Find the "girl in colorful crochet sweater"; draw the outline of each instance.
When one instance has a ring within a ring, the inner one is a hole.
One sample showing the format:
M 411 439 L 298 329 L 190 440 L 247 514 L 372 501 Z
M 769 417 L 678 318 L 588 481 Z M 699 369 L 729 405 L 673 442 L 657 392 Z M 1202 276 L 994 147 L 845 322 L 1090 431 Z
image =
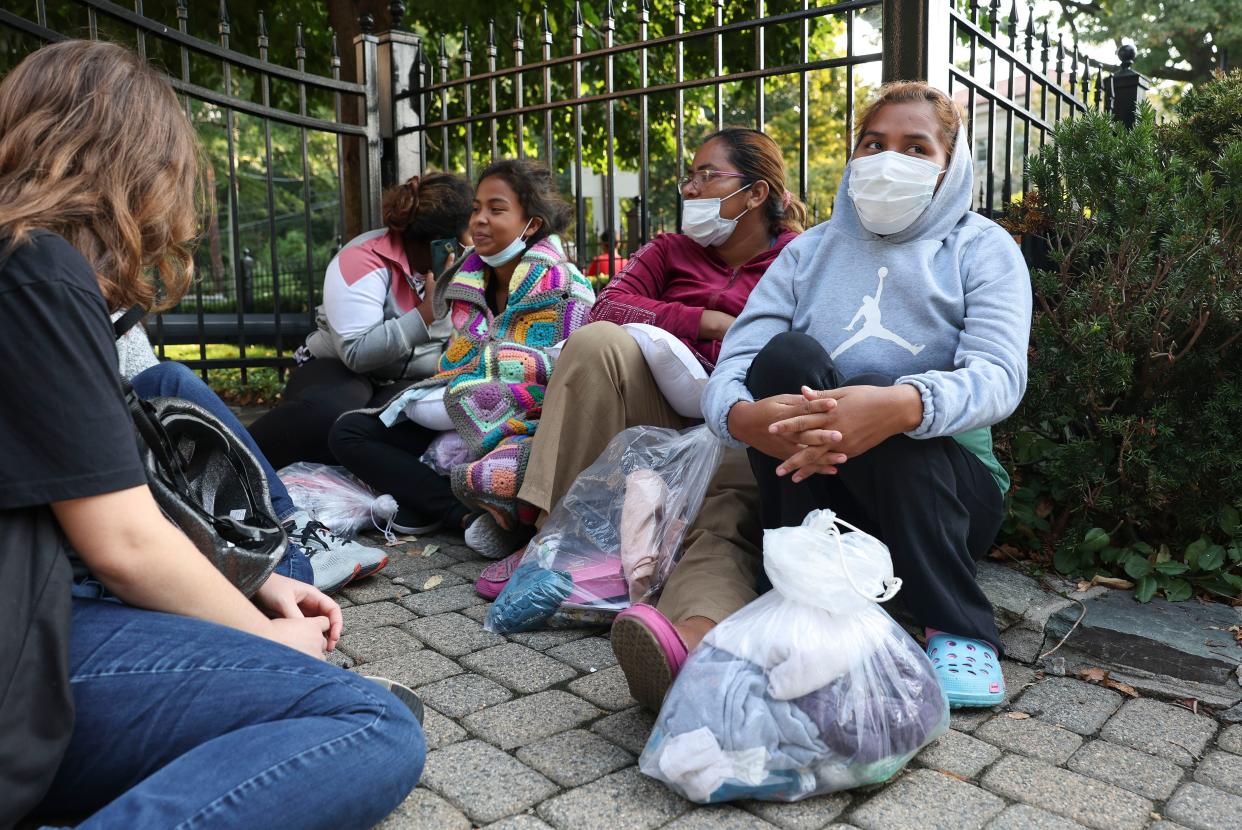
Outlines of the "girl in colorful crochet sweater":
M 517 500 L 552 367 L 549 349 L 585 323 L 595 298 L 590 283 L 567 258 L 559 234 L 568 224 L 571 209 L 556 194 L 550 172 L 534 162 L 509 160 L 492 163 L 480 176 L 470 226 L 475 245 L 444 290 L 435 292 L 436 316 L 448 314 L 454 330 L 436 375 L 417 385 L 422 388 L 445 386 L 444 405 L 472 460 L 454 467 L 447 482 L 418 459 L 436 433 L 406 420 L 386 429 L 375 415 L 356 413 L 342 417 L 333 429 L 332 448 L 340 462 L 377 490 L 393 494 L 401 508 L 397 526 L 422 529 L 439 519 L 467 526 L 467 543 L 487 556 L 509 553 L 496 537 L 501 531 L 534 520 L 533 510 L 525 516 Z

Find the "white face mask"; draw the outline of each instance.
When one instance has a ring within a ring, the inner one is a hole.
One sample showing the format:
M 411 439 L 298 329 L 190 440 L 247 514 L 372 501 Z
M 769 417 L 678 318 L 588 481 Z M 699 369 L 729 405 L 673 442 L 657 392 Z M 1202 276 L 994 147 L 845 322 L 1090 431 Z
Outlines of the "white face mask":
M 513 241 L 498 253 L 490 255 L 480 254 L 480 258 L 488 265 L 494 268 L 505 265 L 524 252 L 526 245 L 524 235 L 532 222 L 533 217 Z
M 749 207 L 733 219 L 723 218 L 720 214 L 720 208 L 723 201 L 752 186 L 747 185 L 722 198 L 685 199 L 683 203 L 682 229 L 684 233 L 697 243 L 705 247 L 723 244 L 735 230 L 737 221 L 751 209 Z
M 942 169 L 933 162 L 893 151 L 885 151 L 878 154 L 856 158 L 849 163 L 850 175 L 848 192 L 863 226 L 873 233 L 884 235 L 896 233 L 910 226 L 927 207 L 934 195 L 938 177 Z

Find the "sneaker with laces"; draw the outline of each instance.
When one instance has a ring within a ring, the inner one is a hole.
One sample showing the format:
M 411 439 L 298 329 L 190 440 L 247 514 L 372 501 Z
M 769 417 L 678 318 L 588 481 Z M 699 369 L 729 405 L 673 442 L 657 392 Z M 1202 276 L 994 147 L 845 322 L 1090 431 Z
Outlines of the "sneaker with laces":
M 465 529 L 464 538 L 466 546 L 487 559 L 502 559 L 520 548 L 529 540 L 530 534 L 521 530 L 512 531 L 503 529 L 490 513 L 484 512 Z
M 323 585 L 329 585 L 333 591 L 349 582 L 365 578 L 379 571 L 388 564 L 388 559 L 383 550 L 343 539 L 330 531 L 326 526 L 314 519 L 305 511 L 300 510 L 285 520 L 284 526 L 291 539 L 301 546 L 309 557 L 314 573 L 314 585 L 327 593 L 331 592 Z M 336 581 L 346 569 L 350 572 L 343 582 Z

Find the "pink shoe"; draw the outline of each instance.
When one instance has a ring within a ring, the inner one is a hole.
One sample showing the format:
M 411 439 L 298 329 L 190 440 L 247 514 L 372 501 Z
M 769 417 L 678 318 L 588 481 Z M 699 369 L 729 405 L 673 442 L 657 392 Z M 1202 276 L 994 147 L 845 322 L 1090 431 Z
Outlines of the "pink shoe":
M 615 619 L 611 632 L 612 647 L 628 683 L 631 696 L 646 708 L 658 712 L 670 686 L 686 661 L 688 650 L 672 623 L 651 605 L 637 604 L 621 612 Z
M 485 598 L 493 600 L 500 594 L 514 572 L 521 563 L 525 550 L 523 549 L 493 563 L 483 570 L 475 585 L 476 592 Z

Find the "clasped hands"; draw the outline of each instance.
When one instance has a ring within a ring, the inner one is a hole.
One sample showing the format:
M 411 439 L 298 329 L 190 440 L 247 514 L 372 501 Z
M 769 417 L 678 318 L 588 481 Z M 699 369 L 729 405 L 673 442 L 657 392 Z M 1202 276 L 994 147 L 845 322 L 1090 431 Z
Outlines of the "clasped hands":
M 782 462 L 776 470 L 778 476 L 792 475 L 792 482 L 798 483 L 816 474 L 837 474 L 839 465 L 864 453 L 893 435 L 916 428 L 922 419 L 922 401 L 918 389 L 906 383 L 887 387 L 859 385 L 819 391 L 803 386 L 800 394 L 783 394 L 752 402 L 739 402 L 729 413 L 729 433 L 750 446 Z

